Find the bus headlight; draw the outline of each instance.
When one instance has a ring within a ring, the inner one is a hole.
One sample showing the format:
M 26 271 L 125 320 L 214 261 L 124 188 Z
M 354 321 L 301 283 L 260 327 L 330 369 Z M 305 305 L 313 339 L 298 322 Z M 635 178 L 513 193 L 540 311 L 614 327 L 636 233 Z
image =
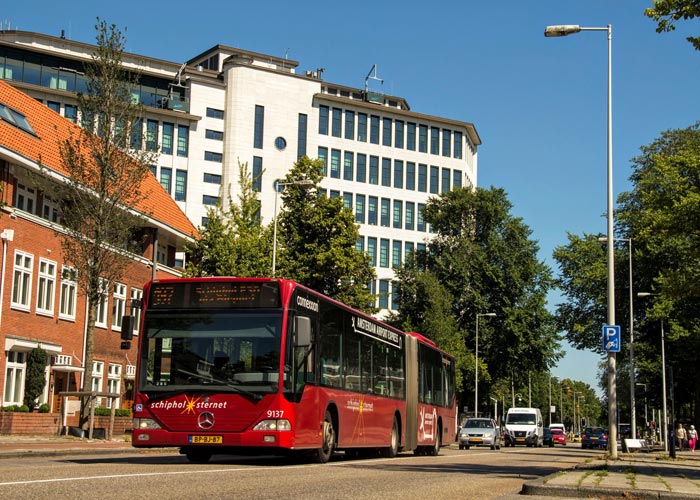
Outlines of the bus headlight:
M 142 418 L 133 418 L 133 428 L 137 430 L 157 430 L 162 428 L 157 422 L 152 419 Z
M 252 429 L 258 431 L 291 431 L 291 426 L 290 422 L 286 419 L 270 419 L 268 420 L 264 420 L 259 423 Z

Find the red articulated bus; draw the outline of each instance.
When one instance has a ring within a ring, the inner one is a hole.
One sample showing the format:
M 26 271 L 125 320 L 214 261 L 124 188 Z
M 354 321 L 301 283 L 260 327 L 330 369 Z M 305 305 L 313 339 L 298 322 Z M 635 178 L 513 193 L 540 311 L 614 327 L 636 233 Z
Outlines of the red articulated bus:
M 191 462 L 206 463 L 213 454 L 305 454 L 316 462 L 326 463 L 337 449 L 349 456 L 395 456 L 400 450 L 437 455 L 443 442 L 454 440 L 456 426 L 455 359 L 420 334 L 405 333 L 290 280 L 261 278 L 187 278 L 153 281 L 144 286 L 134 407 L 133 447 L 179 447 Z

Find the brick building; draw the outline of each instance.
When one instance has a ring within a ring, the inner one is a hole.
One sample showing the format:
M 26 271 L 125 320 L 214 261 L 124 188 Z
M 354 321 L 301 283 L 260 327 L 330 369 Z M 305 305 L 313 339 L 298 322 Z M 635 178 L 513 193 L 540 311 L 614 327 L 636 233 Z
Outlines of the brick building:
M 154 176 L 148 175 L 142 187 L 149 195 L 142 205 L 131 208 L 146 216 L 143 231 L 147 236 L 140 255 L 135 254 L 122 282 L 109 284 L 109 293 L 99 308 L 95 336 L 94 366 L 84 368 L 87 303 L 74 278 L 81 270 L 71 268 L 64 260 L 58 233 L 62 232 L 56 204 L 39 189 L 37 179 L 47 177 L 59 183 L 66 175 L 61 164 L 58 145 L 79 129 L 77 125 L 7 83 L 0 81 L 0 200 L 3 205 L 0 209 L 0 341 L 4 346 L 4 355 L 0 357 L 0 388 L 3 406 L 24 404 L 27 354 L 37 346 L 47 351 L 50 360 L 46 367 L 46 385 L 38 403 L 48 403 L 53 413 L 60 410 L 59 392 L 80 389 L 84 376 L 91 377 L 93 390 L 121 394 L 117 408 L 129 407 L 136 362 L 136 342 L 127 350 L 121 350 L 121 317 L 130 312 L 130 299 L 140 298 L 144 283 L 151 279 L 180 276 L 180 269 L 176 267 L 175 256 L 197 233 L 196 229 Z

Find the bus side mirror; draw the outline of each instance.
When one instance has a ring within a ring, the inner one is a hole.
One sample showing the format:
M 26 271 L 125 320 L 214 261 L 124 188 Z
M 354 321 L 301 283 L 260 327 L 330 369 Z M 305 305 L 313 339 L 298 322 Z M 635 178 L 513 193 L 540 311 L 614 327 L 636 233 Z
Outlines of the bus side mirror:
M 124 315 L 126 316 L 122 316 L 121 333 L 121 340 L 125 341 L 129 341 L 133 339 L 133 317 L 128 315 Z
M 295 347 L 308 347 L 311 343 L 311 321 L 309 317 L 300 316 L 296 316 L 295 319 Z

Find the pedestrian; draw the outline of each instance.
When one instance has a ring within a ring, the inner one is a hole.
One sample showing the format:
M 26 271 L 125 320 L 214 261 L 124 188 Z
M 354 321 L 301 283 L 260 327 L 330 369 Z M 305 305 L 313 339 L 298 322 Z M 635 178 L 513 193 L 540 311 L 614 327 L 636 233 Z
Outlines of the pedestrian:
M 691 452 L 694 452 L 695 450 L 698 435 L 694 425 L 690 425 L 690 427 L 688 431 L 687 430 L 688 440 L 688 446 Z
M 687 438 L 686 430 L 683 426 L 683 424 L 679 422 L 676 431 L 676 447 L 679 451 L 683 451 L 683 445 Z

